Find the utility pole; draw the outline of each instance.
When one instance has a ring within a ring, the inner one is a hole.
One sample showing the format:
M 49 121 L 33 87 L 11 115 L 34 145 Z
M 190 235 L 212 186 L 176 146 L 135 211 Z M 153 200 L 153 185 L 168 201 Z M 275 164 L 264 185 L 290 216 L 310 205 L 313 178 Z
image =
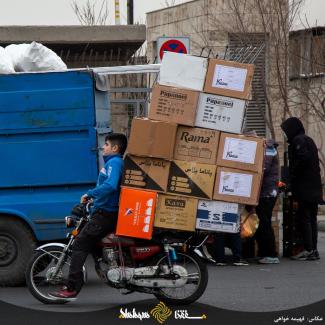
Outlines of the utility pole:
M 133 0 L 127 0 L 127 24 L 129 25 L 133 25 L 134 23 L 134 15 L 133 4 Z
M 115 25 L 119 25 L 121 24 L 120 21 L 120 2 L 119 0 L 115 0 Z

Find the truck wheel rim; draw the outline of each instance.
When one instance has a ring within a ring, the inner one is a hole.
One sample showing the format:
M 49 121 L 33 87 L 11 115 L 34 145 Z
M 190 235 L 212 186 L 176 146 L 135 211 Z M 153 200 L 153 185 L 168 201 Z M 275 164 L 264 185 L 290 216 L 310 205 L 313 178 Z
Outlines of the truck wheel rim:
M 17 253 L 17 245 L 14 239 L 9 237 L 5 235 L 0 235 L 0 266 L 5 266 L 9 265 L 16 259 Z

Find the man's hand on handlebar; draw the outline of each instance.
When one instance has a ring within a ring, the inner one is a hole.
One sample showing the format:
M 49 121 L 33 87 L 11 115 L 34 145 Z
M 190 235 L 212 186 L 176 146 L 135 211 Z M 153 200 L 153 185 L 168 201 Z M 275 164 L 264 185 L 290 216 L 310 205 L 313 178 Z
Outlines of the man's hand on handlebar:
M 80 203 L 85 204 L 91 200 L 91 198 L 89 198 L 87 194 L 85 194 L 81 196 Z

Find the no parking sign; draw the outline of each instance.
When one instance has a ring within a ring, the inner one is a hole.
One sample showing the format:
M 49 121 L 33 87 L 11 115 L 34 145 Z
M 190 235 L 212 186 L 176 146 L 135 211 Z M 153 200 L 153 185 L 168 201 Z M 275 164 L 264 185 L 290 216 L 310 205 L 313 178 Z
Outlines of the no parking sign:
M 167 51 L 186 54 L 189 54 L 190 50 L 190 38 L 188 37 L 159 37 L 157 40 L 157 46 L 158 62 L 161 62 L 164 52 Z

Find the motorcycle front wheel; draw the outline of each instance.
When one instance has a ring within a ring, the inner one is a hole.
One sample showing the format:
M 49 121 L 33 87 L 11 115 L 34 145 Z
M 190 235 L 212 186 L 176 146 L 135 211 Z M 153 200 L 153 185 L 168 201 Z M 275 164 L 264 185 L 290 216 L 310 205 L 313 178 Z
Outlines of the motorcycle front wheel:
M 37 251 L 31 260 L 27 268 L 26 275 L 26 282 L 29 290 L 35 298 L 45 304 L 63 304 L 69 301 L 68 300 L 56 299 L 47 295 L 51 292 L 59 291 L 66 283 L 68 276 L 71 257 L 67 255 L 61 268 L 55 275 L 55 268 L 63 251 L 63 248 L 59 246 L 50 246 L 52 247 L 47 247 L 42 250 Z
M 185 253 L 177 253 L 177 259 L 175 263 L 177 265 L 179 265 L 185 268 L 187 272 L 187 281 L 185 285 L 181 287 L 177 288 L 161 288 L 158 293 L 155 294 L 156 298 L 168 304 L 179 305 L 187 305 L 192 303 L 199 299 L 205 291 L 208 281 L 208 273 L 207 266 L 200 259 L 200 258 L 193 254 L 190 255 Z M 159 259 L 156 265 L 167 265 L 167 260 L 166 256 Z

